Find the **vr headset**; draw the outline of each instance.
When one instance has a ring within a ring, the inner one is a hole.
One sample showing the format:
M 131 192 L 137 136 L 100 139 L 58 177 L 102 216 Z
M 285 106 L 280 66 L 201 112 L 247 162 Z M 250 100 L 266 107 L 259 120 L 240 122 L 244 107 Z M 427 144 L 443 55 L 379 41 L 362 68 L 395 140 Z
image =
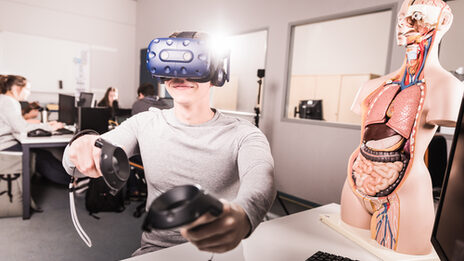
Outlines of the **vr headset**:
M 174 38 L 157 38 L 151 41 L 148 47 L 146 61 L 148 70 L 152 76 L 158 78 L 163 81 L 173 78 L 181 78 L 189 81 L 202 82 L 206 82 L 210 81 L 215 86 L 221 87 L 230 77 L 230 53 L 216 53 L 211 41 L 208 39 L 194 38 L 197 32 L 181 32 Z

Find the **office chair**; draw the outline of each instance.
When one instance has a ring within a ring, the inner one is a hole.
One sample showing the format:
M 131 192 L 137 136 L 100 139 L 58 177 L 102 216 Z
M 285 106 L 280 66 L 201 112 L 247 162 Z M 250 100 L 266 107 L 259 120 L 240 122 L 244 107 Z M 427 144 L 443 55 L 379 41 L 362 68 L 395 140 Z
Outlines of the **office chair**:
M 439 198 L 444 177 L 447 165 L 447 145 L 445 137 L 441 135 L 435 135 L 432 139 L 429 145 L 425 155 L 425 161 L 429 171 L 431 177 L 433 189 L 433 195 L 435 199 Z
M 139 185 L 140 183 L 144 184 L 145 195 L 143 189 L 139 193 L 139 199 L 143 198 L 142 202 L 136 207 L 136 211 L 133 214 L 134 217 L 138 218 L 145 212 L 146 200 L 146 182 L 144 172 L 144 167 L 143 167 L 141 159 L 139 155 L 138 155 L 131 157 L 130 161 L 129 161 L 131 173 L 131 177 L 132 181 L 131 185 L 136 185 L 134 186 L 140 187 Z M 131 192 L 129 186 L 128 189 L 128 194 L 132 193 Z

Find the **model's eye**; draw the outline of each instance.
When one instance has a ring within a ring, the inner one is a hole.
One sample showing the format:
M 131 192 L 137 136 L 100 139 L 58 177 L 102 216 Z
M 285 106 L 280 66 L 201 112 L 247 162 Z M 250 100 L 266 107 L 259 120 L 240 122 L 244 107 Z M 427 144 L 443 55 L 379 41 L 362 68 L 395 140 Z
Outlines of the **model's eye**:
M 422 20 L 424 16 L 421 12 L 414 12 L 412 16 L 412 19 L 418 21 Z

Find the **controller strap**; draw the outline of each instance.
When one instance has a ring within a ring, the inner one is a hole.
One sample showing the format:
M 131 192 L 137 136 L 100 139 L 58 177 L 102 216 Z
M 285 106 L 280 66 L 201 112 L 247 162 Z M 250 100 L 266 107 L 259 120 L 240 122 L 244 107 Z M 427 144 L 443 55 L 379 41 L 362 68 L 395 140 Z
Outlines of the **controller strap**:
M 84 242 L 89 248 L 93 246 L 91 240 L 81 226 L 77 216 L 74 197 L 74 189 L 75 191 L 74 182 L 74 177 L 75 176 L 73 175 L 69 184 L 69 199 L 71 216 L 73 223 L 74 226 L 79 235 Z M 74 174 L 75 168 L 74 169 L 73 174 Z

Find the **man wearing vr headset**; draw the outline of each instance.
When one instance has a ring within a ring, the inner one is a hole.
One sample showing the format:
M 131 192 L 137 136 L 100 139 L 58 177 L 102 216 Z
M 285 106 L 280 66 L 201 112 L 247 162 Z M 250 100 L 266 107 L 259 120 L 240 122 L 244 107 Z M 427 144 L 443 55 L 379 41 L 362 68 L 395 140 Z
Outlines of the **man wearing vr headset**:
M 147 207 L 160 194 L 177 185 L 198 184 L 207 192 L 221 199 L 223 203 L 223 212 L 218 218 L 206 213 L 191 224 L 178 230 L 155 230 L 143 233 L 140 248 L 133 255 L 138 255 L 189 241 L 196 245 L 200 250 L 219 253 L 228 251 L 234 248 L 255 229 L 271 206 L 276 193 L 273 180 L 273 160 L 267 139 L 260 130 L 247 121 L 227 116 L 210 107 L 210 89 L 214 86 L 222 86 L 229 77 L 228 54 L 215 54 L 207 35 L 193 32 L 173 33 L 169 38 L 157 38 L 150 43 L 147 54 L 147 67 L 152 75 L 163 80 L 167 90 L 174 100 L 174 108 L 167 110 L 152 108 L 147 112 L 139 113 L 124 122 L 118 127 L 100 137 L 124 149 L 129 156 L 140 152 L 144 165 L 148 189 Z M 90 177 L 98 177 L 102 175 L 99 168 L 101 150 L 94 146 L 97 135 L 83 135 L 66 148 L 63 163 L 69 174 L 74 166 L 83 174 Z

